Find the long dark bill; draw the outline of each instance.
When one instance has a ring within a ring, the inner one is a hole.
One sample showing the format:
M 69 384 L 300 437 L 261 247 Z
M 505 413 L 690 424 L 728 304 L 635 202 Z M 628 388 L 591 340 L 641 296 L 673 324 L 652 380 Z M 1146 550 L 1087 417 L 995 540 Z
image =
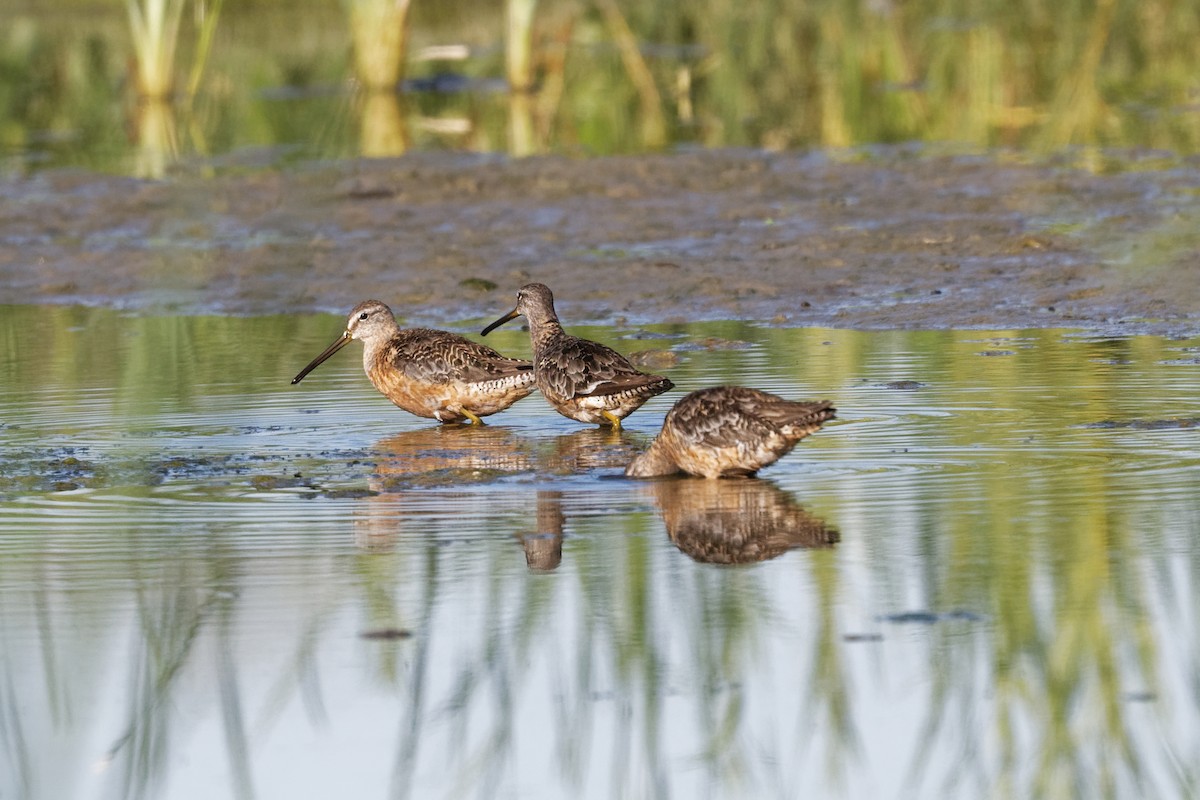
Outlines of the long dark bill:
M 520 312 L 516 309 L 515 309 L 490 324 L 482 330 L 481 335 L 485 336 L 496 328 L 520 315 Z
M 298 373 L 291 382 L 292 386 L 298 383 L 318 366 L 353 340 L 347 331 L 339 339 L 334 342 Z

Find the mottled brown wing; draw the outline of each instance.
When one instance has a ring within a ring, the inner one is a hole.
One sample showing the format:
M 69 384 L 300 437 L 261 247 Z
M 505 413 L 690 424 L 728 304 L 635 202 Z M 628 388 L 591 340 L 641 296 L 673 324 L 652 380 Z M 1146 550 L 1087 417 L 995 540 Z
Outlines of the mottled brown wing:
M 429 329 L 410 329 L 404 331 L 390 343 L 389 360 L 412 379 L 430 383 L 483 382 L 525 373 L 532 379 L 532 362 L 506 357 L 486 346 L 449 332 Z
M 788 401 L 768 394 L 770 400 L 756 401 L 744 401 L 741 407 L 744 413 L 750 414 L 782 428 L 787 427 L 814 429 L 819 427 L 825 421 L 834 417 L 836 410 L 829 401 L 805 402 Z
M 640 372 L 622 355 L 600 343 L 574 337 L 564 336 L 539 356 L 538 365 L 544 387 L 542 392 L 566 399 L 581 396 L 603 396 L 666 380 L 660 376 Z
M 817 427 L 827 419 L 832 418 L 834 410 L 829 402 L 805 403 L 792 402 L 766 392 L 742 387 L 715 387 L 694 392 L 681 399 L 668 415 L 668 421 L 681 439 L 690 444 L 714 447 L 727 447 L 760 440 L 774 433 L 782 433 L 785 426 Z
M 668 414 L 666 422 L 685 446 L 730 447 L 740 442 L 757 441 L 773 432 L 774 426 L 746 414 L 740 405 L 727 398 L 715 396 L 712 390 L 703 390 L 684 396 Z

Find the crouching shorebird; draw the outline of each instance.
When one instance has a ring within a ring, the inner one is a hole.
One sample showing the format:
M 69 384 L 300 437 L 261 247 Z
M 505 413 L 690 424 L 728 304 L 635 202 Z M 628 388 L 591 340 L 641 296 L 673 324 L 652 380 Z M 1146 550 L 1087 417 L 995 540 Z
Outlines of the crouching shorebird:
M 640 372 L 622 355 L 602 344 L 569 335 L 563 331 L 554 309 L 552 292 L 545 285 L 533 283 L 523 286 L 518 292 L 514 310 L 487 326 L 481 333 L 485 336 L 495 328 L 522 314 L 528 321 L 534 358 L 533 362 L 536 386 L 549 403 L 561 414 L 577 421 L 620 428 L 622 420 L 651 398 L 672 388 L 674 384 L 667 378 Z
M 836 410 L 830 402 L 794 402 L 760 390 L 734 386 L 722 386 L 695 391 L 682 398 L 667 414 L 661 431 L 646 451 L 636 457 L 626 468 L 626 476 L 651 477 L 683 472 L 708 478 L 749 476 L 790 452 L 801 439 L 818 430 L 826 420 L 834 419 Z
M 358 305 L 350 312 L 344 333 L 302 370 L 290 383 L 297 384 L 314 369 L 355 338 L 364 344 L 363 363 L 365 372 L 375 387 L 396 406 L 415 415 L 450 423 L 468 421 L 480 425 L 481 418 L 503 410 L 534 391 L 534 374 L 531 362 L 506 357 L 488 347 L 449 332 L 423 328 L 403 329 L 397 324 L 390 308 L 380 301 L 368 300 Z

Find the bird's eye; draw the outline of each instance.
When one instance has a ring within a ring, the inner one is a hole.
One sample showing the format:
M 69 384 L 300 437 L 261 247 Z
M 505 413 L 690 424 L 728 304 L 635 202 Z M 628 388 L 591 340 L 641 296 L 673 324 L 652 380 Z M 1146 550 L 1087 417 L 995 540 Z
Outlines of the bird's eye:
M 360 320 L 366 320 L 369 316 L 368 312 L 363 311 L 365 312 L 360 313 L 360 314 L 358 318 Z

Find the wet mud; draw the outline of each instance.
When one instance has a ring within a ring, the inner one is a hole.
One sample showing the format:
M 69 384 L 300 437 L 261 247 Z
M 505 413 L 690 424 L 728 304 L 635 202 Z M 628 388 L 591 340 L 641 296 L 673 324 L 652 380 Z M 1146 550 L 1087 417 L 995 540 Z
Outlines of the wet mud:
M 916 156 L 900 149 L 841 155 L 736 151 L 579 160 L 557 157 L 523 159 L 436 154 L 200 174 L 199 168 L 156 182 L 72 172 L 46 172 L 0 180 L 0 303 L 87 303 L 158 312 L 255 314 L 323 310 L 341 313 L 366 297 L 379 298 L 413 323 L 488 318 L 510 307 L 515 288 L 534 279 L 554 287 L 564 319 L 574 323 L 734 319 L 850 328 L 1077 327 L 1124 333 L 1190 334 L 1200 330 L 1200 170 L 1178 162 L 1141 169 L 1136 157 L 1109 174 L 1004 158 Z
M 13 449 L 7 456 L 8 467 L 0 477 L 0 501 L 33 493 L 62 492 L 82 489 L 104 491 L 137 486 L 184 493 L 195 491 L 237 495 L 264 492 L 293 492 L 304 498 L 353 498 L 422 489 L 490 484 L 505 479 L 550 479 L 600 470 L 620 470 L 650 442 L 646 434 L 589 427 L 552 437 L 523 436 L 504 426 L 432 425 L 395 434 L 364 448 L 310 451 L 286 451 L 266 455 L 248 452 L 210 453 L 199 457 L 189 452 L 160 452 L 151 457 L 88 446 Z

